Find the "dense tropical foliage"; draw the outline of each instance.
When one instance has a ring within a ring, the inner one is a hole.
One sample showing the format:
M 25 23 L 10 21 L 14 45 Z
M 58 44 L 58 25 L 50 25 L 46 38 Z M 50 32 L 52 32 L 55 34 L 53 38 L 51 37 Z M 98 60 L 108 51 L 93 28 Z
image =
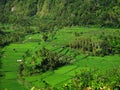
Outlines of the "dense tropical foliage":
M 96 31 L 92 30 L 94 31 L 90 32 L 92 31 L 88 32 L 81 32 L 79 33 L 75 32 L 75 36 L 77 37 L 76 40 L 75 40 L 71 43 L 70 43 L 67 45 L 66 46 L 76 49 L 80 49 L 81 52 L 82 50 L 82 52 L 87 54 L 94 55 L 102 56 L 106 55 L 119 54 L 120 52 L 120 34 L 119 30 L 115 31 L 108 30 Z
M 0 8 L 2 8 L 0 11 L 0 21 L 3 23 L 12 23 L 24 25 L 36 24 L 36 23 L 40 25 L 41 27 L 45 28 L 53 26 L 61 27 L 66 26 L 70 26 L 75 25 L 73 26 L 79 25 L 83 26 L 84 25 L 94 25 L 112 27 L 120 27 L 120 23 L 119 25 L 120 19 L 120 1 L 118 0 L 100 0 L 102 1 L 96 0 L 54 0 L 56 1 L 50 0 L 28 0 L 24 1 L 16 0 L 1 0 Z
M 0 0 L 0 81 L 0 90 L 18 90 L 18 86 L 20 90 L 32 89 L 30 90 L 81 90 L 119 90 L 120 88 L 120 52 L 120 0 Z

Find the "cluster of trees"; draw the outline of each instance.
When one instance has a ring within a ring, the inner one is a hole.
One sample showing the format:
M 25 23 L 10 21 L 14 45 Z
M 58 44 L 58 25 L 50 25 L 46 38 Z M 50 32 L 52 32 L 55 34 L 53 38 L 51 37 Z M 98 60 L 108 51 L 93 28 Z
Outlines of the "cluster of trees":
M 108 72 L 104 73 L 98 72 L 98 70 L 93 69 L 95 70 L 90 69 L 90 70 L 83 69 L 78 73 L 79 72 L 75 72 L 75 74 L 72 78 L 71 76 L 71 79 L 62 86 L 58 88 L 59 87 L 54 87 L 49 84 L 49 83 L 45 85 L 45 87 L 43 88 L 39 88 L 42 90 L 61 90 L 59 89 L 64 90 L 120 90 L 120 70 L 118 69 L 114 69 Z M 34 87 L 34 89 L 39 89 L 35 87 Z
M 77 34 L 77 39 L 67 45 L 69 47 L 76 49 L 78 49 L 84 53 L 92 55 L 96 55 L 101 56 L 113 54 L 119 54 L 120 52 L 120 40 L 119 31 L 105 31 L 105 30 L 102 32 L 97 32 L 97 33 L 96 35 L 96 31 L 84 33 L 80 34 L 82 33 L 75 33 L 76 36 Z
M 81 72 L 79 73 L 76 72 L 74 76 L 69 83 L 68 83 L 63 86 L 64 90 L 119 90 L 120 88 L 120 82 L 119 84 L 120 78 L 119 80 L 120 76 L 119 73 L 120 73 L 119 69 L 114 69 L 106 73 L 101 73 L 96 70 L 81 70 Z M 117 81 L 116 79 L 117 77 Z
M 52 71 L 60 67 L 65 65 L 70 64 L 71 59 L 66 56 L 67 55 L 63 55 L 49 51 L 49 50 L 43 47 L 43 48 L 38 51 L 36 51 L 34 56 L 32 56 L 32 58 L 28 60 L 26 59 L 28 58 L 24 57 L 24 59 L 22 63 L 20 65 L 19 71 L 20 73 L 18 74 L 23 75 L 31 75 L 37 73 L 41 73 L 45 72 L 49 70 L 53 70 Z M 27 54 L 30 52 L 28 51 L 25 56 L 27 55 L 28 56 Z
M 4 29 L 3 31 L 0 27 L 0 47 L 3 47 L 11 43 L 11 42 L 15 42 L 22 41 L 24 37 L 24 33 L 22 32 L 8 32 Z
M 11 42 L 16 40 L 14 39 L 17 39 L 15 36 L 13 40 L 13 37 L 10 36 L 13 34 L 8 34 L 2 31 L 1 32 L 3 33 L 0 33 L 0 47 L 3 47 L 9 44 Z
M 36 29 L 35 27 L 35 29 L 29 26 L 22 26 L 22 23 L 21 25 L 15 24 L 11 24 L 9 25 L 8 23 L 8 26 L 3 24 L 1 24 L 0 29 L 0 47 L 3 47 L 13 42 L 22 42 L 24 39 L 26 35 L 31 34 L 39 33 L 39 29 Z

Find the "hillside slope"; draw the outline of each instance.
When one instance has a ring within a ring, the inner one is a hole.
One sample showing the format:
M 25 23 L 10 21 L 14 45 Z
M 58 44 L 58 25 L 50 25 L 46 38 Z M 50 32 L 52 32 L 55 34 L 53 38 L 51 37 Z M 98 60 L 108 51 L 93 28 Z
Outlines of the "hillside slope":
M 119 25 L 120 19 L 120 0 L 1 0 L 0 3 L 0 8 L 2 8 L 0 11 L 0 21 L 3 22 L 13 22 L 17 20 L 20 21 L 23 16 L 26 17 L 30 17 L 34 16 L 38 18 L 45 18 L 53 20 L 57 24 L 64 26 L 79 25 L 97 25 L 111 27 L 120 27 L 120 23 Z

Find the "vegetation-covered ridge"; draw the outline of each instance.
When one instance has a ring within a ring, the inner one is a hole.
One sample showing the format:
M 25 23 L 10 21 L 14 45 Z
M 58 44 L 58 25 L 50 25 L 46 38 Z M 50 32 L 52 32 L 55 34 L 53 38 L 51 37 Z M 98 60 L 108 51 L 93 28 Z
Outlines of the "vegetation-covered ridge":
M 65 26 L 88 25 L 94 25 L 112 27 L 116 27 L 114 28 L 120 27 L 120 0 L 33 0 L 24 0 L 26 1 L 20 0 L 1 0 L 0 3 L 0 22 L 6 23 L 10 22 L 9 23 L 23 24 L 22 25 L 36 24 L 40 25 L 42 21 L 42 25 L 40 26 L 47 28 L 46 22 L 50 24 L 51 21 L 51 26 L 56 26 L 61 27 Z

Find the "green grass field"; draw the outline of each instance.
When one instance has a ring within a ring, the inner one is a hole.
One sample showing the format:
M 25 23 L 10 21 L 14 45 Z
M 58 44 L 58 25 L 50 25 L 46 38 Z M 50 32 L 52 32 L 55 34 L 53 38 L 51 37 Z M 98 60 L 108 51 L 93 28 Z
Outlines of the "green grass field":
M 18 78 L 18 69 L 19 63 L 16 61 L 22 59 L 22 55 L 24 55 L 25 51 L 28 49 L 34 49 L 34 47 L 38 44 L 36 43 L 25 43 L 23 44 L 11 44 L 3 49 L 4 53 L 5 52 L 3 57 L 1 58 L 2 62 L 2 68 L 0 70 L 5 73 L 4 77 L 1 78 L 0 89 L 0 90 L 4 90 L 5 88 L 11 90 L 26 90 L 26 88 L 20 84 L 19 84 L 17 80 Z M 12 50 L 14 49 L 17 51 Z
M 106 72 L 106 70 L 113 70 L 111 69 L 120 67 L 120 55 L 111 55 L 102 57 L 98 56 L 90 56 L 86 57 L 86 55 L 82 54 L 80 54 L 75 57 L 72 56 L 79 50 L 75 50 L 68 48 L 64 48 L 64 49 L 61 47 L 66 45 L 66 44 L 71 42 L 76 39 L 76 38 L 73 33 L 76 32 L 84 32 L 96 30 L 101 30 L 101 28 L 93 28 L 78 27 L 74 27 L 70 28 L 65 28 L 58 31 L 54 37 L 57 38 L 50 41 L 45 42 L 41 40 L 42 36 L 41 34 L 37 34 L 29 35 L 25 37 L 24 43 L 14 43 L 7 46 L 3 48 L 4 53 L 5 52 L 2 58 L 1 57 L 2 63 L 2 68 L 0 69 L 3 73 L 4 71 L 4 77 L 1 78 L 0 89 L 0 90 L 4 90 L 5 88 L 9 90 L 26 90 L 31 87 L 34 86 L 38 88 L 46 86 L 45 85 L 43 82 L 43 80 L 50 84 L 51 86 L 60 87 L 64 84 L 68 82 L 74 76 L 75 72 L 80 72 L 81 69 L 98 69 L 102 73 Z M 42 74 L 37 74 L 30 76 L 28 76 L 24 77 L 25 82 L 29 83 L 30 87 L 26 86 L 26 84 L 21 84 L 18 80 L 18 69 L 19 63 L 17 63 L 17 60 L 22 59 L 22 57 L 29 48 L 31 55 L 34 55 L 35 51 L 39 50 L 41 47 L 45 47 L 51 51 L 54 52 L 72 57 L 76 60 L 75 62 L 69 65 L 64 66 L 57 69 L 53 71 L 48 71 Z M 39 41 L 34 41 L 34 40 L 38 40 Z M 40 45 L 38 44 L 40 41 Z M 12 50 L 15 49 L 16 51 Z

